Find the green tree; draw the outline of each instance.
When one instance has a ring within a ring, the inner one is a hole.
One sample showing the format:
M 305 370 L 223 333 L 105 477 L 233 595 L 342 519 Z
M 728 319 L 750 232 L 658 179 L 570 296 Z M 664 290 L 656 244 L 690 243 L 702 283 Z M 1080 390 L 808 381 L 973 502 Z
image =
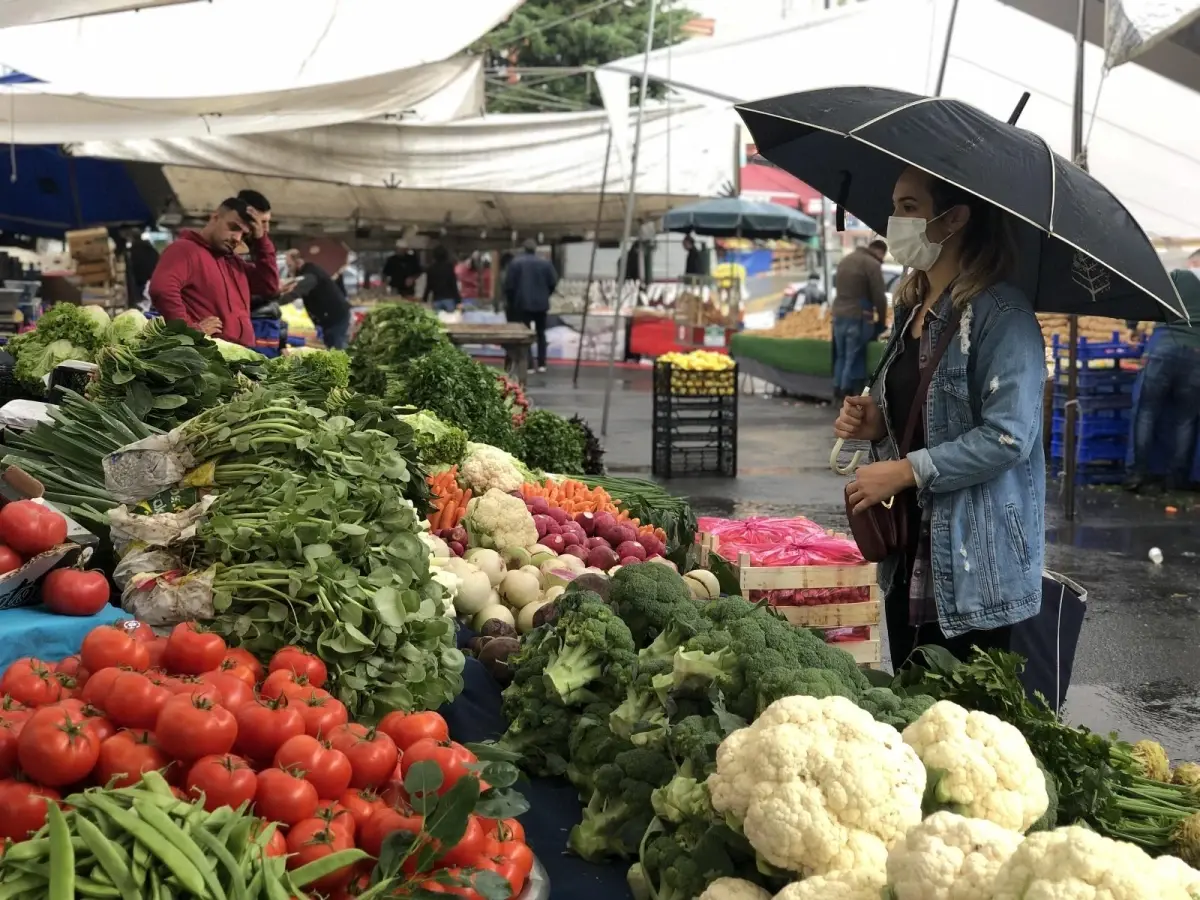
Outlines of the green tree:
M 664 47 L 685 39 L 684 28 L 697 15 L 675 0 L 526 0 L 507 20 L 482 38 L 474 49 L 487 55 L 487 66 L 496 73 L 489 76 L 488 105 L 489 112 L 540 112 L 579 109 L 601 105 L 599 93 L 589 74 L 523 72 L 518 79 L 503 74 L 504 68 L 539 69 L 569 69 L 595 66 L 644 52 L 650 2 L 657 2 L 654 48 Z M 661 96 L 663 87 L 651 85 L 650 97 Z

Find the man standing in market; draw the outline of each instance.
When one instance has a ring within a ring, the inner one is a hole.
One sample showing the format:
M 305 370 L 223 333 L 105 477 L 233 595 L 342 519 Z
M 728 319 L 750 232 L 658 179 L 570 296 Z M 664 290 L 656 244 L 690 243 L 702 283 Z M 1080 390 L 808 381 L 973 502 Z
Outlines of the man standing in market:
M 299 250 L 293 249 L 287 252 L 286 257 L 289 276 L 297 281 L 284 299 L 290 300 L 301 299 L 308 315 L 316 327 L 320 328 L 323 344 L 329 349 L 346 349 L 349 343 L 351 324 L 351 306 L 343 291 L 326 271 L 314 262 L 306 261 Z
M 169 321 L 183 321 L 200 332 L 246 346 L 254 346 L 254 333 L 250 318 L 251 295 L 276 297 L 280 288 L 275 248 L 267 234 L 267 226 L 259 212 L 236 196 L 222 201 L 202 229 L 185 231 L 163 251 L 148 288 L 153 306 Z M 243 260 L 236 253 L 243 241 L 251 254 L 251 260 Z
M 382 273 L 383 279 L 389 286 L 390 292 L 408 299 L 416 299 L 416 283 L 423 271 L 420 261 L 415 251 L 410 248 L 405 239 L 396 240 L 395 252 L 386 259 Z
M 520 321 L 536 330 L 537 342 L 537 372 L 547 372 L 547 346 L 546 321 L 550 306 L 550 298 L 557 286 L 558 275 L 552 263 L 537 254 L 537 241 L 528 238 L 524 243 L 524 252 L 513 259 L 505 274 L 504 291 L 508 304 Z
M 833 356 L 833 383 L 834 403 L 840 403 L 847 396 L 860 394 L 867 382 L 867 350 L 870 343 L 886 326 L 888 314 L 886 290 L 882 272 L 882 263 L 887 253 L 887 243 L 877 238 L 864 247 L 857 248 L 839 262 L 835 277 L 836 295 L 832 304 Z

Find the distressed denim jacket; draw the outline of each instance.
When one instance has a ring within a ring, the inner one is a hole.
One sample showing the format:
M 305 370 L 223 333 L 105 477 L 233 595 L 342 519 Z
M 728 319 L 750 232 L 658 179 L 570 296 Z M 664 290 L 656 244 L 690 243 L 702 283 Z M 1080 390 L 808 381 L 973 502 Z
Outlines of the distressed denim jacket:
M 917 481 L 919 503 L 930 508 L 933 587 L 941 630 L 950 637 L 977 629 L 990 629 L 1015 624 L 1036 614 L 1040 610 L 1046 482 L 1042 413 L 1046 372 L 1044 341 L 1030 301 L 1018 287 L 1002 282 L 978 294 L 963 311 L 958 336 L 950 343 L 931 380 L 925 411 L 927 447 L 907 454 Z M 904 323 L 898 322 L 871 391 L 887 424 L 887 436 L 872 447 L 874 460 L 896 459 L 898 442 L 883 390 L 888 370 L 911 323 L 911 313 Z M 928 323 L 930 344 L 936 346 L 950 313 L 948 291 L 935 305 Z M 881 585 L 889 590 L 900 573 L 903 554 L 896 554 L 880 565 Z

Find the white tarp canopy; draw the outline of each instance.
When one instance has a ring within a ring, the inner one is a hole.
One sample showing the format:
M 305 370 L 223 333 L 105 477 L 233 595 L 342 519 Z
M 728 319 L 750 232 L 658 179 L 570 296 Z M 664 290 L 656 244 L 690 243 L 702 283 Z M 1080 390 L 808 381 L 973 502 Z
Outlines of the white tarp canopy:
M 1184 28 L 1200 20 L 1200 0 L 1107 0 L 1105 26 L 1106 34 L 1107 64 L 1112 67 L 1134 60 Z
M 505 18 L 521 0 L 443 0 L 437 3 L 396 0 L 212 0 L 103 16 L 0 30 L 0 63 L 50 84 L 58 91 L 110 98 L 163 99 L 257 95 L 359 81 L 446 59 L 460 52 Z
M 235 135 L 314 127 L 389 115 L 434 122 L 478 114 L 483 100 L 482 62 L 476 57 L 458 57 L 444 61 L 332 85 L 210 98 L 156 99 L 129 99 L 69 93 L 41 85 L 11 85 L 0 89 L 0 141 L 21 144 L 67 144 L 92 140 L 145 139 Z
M 186 2 L 195 2 L 195 0 L 0 0 L 0 28 L 26 25 L 133 10 L 144 9 Z
M 934 92 L 953 0 L 890 0 L 857 4 L 816 15 L 812 19 L 748 38 L 689 42 L 672 48 L 669 71 L 666 51 L 652 53 L 650 74 L 682 90 L 712 97 L 712 103 L 731 103 L 843 84 L 868 84 L 927 94 Z M 1126 204 L 1141 225 L 1151 234 L 1180 237 L 1200 237 L 1200 95 L 1133 63 L 1108 72 L 1093 112 L 1104 61 L 1103 48 L 1088 45 L 1086 54 L 1085 115 L 1089 169 Z M 1074 35 L 995 0 L 960 0 L 943 92 L 1006 120 L 1025 89 L 1032 93 L 1019 125 L 1042 135 L 1057 152 L 1069 157 L 1075 72 Z M 616 127 L 629 135 L 628 78 L 640 76 L 641 56 L 603 66 L 596 78 Z

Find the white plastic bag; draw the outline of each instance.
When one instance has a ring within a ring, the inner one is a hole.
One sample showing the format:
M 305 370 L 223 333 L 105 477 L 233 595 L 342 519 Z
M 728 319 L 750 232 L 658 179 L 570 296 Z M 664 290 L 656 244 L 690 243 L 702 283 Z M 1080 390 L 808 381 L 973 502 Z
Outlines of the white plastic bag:
M 163 572 L 146 572 L 132 578 L 122 593 L 122 608 L 140 620 L 152 626 L 173 626 L 186 621 L 211 619 L 215 614 L 212 598 L 214 572 L 211 568 L 203 571 L 190 573 L 178 570 Z
M 106 487 L 114 497 L 124 503 L 134 503 L 153 496 L 180 483 L 196 462 L 186 448 L 183 434 L 177 429 L 165 434 L 151 436 L 122 448 L 107 456 L 103 462 Z

